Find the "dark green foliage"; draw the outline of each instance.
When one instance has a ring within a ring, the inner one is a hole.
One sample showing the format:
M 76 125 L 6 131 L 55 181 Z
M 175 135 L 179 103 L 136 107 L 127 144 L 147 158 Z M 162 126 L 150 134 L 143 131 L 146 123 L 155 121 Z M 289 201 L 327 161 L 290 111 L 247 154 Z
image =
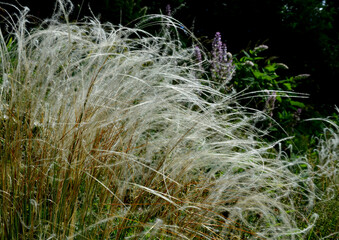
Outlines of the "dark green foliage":
M 338 78 L 339 68 L 339 55 L 338 42 L 339 38 L 337 20 L 339 7 L 333 5 L 332 1 L 310 0 L 284 0 L 282 8 L 281 17 L 282 23 L 280 27 L 281 31 L 280 36 L 275 36 L 275 41 L 280 42 L 278 52 L 288 64 L 294 67 L 293 71 L 300 70 L 311 74 L 311 78 L 303 83 L 301 86 L 305 91 L 311 93 L 311 101 L 318 103 L 333 103 L 338 104 L 338 98 L 335 97 L 335 91 L 332 86 L 334 81 Z
M 301 114 L 305 107 L 302 97 L 306 97 L 303 94 L 299 95 L 293 92 L 300 82 L 300 78 L 307 77 L 307 75 L 292 77 L 287 77 L 283 78 L 278 75 L 278 72 L 288 68 L 285 64 L 275 62 L 273 58 L 269 58 L 260 53 L 268 48 L 267 46 L 261 45 L 252 50 L 242 52 L 234 57 L 234 63 L 236 67 L 236 73 L 231 82 L 234 88 L 239 92 L 244 92 L 244 95 L 253 93 L 254 96 L 249 99 L 246 97 L 241 101 L 243 105 L 251 108 L 265 111 L 270 118 L 259 124 L 269 125 L 272 126 L 270 135 L 277 139 L 283 138 L 289 135 L 294 135 L 294 131 L 297 124 L 301 119 Z

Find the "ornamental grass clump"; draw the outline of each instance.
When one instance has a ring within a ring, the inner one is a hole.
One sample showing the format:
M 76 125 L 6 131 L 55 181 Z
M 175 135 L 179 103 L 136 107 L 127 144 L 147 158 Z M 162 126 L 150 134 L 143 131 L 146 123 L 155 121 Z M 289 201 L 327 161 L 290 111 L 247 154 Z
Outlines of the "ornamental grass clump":
M 316 150 L 318 154 L 319 161 L 316 166 L 317 166 L 318 170 L 316 173 L 317 177 L 322 178 L 326 178 L 327 180 L 322 182 L 326 183 L 327 186 L 323 186 L 330 194 L 335 196 L 338 195 L 339 189 L 339 131 L 339 127 L 337 122 L 329 120 L 325 120 L 330 126 L 324 129 L 323 138 L 319 139 L 318 146 Z M 339 108 L 336 108 L 337 114 L 339 114 Z
M 298 229 L 295 219 L 304 217 L 293 204 L 294 197 L 308 194 L 307 181 L 288 170 L 295 164 L 274 148 L 275 144 L 266 144 L 259 139 L 263 132 L 252 125 L 262 112 L 251 113 L 236 103 L 232 94 L 223 94 L 211 85 L 208 80 L 200 79 L 201 69 L 196 63 L 195 46 L 183 48 L 177 35 L 181 25 L 169 16 L 152 15 L 142 20 L 138 29 L 103 24 L 94 18 L 72 23 L 67 20 L 71 8 L 60 0 L 56 14 L 43 22 L 40 27 L 30 30 L 26 28 L 28 9 L 24 10 L 8 19 L 9 33 L 0 33 L 0 84 L 0 235 L 1 239 L 224 239 L 235 237 L 259 239 L 293 239 L 306 233 L 309 228 Z M 154 26 L 156 20 L 160 28 L 158 35 L 151 35 L 140 26 Z

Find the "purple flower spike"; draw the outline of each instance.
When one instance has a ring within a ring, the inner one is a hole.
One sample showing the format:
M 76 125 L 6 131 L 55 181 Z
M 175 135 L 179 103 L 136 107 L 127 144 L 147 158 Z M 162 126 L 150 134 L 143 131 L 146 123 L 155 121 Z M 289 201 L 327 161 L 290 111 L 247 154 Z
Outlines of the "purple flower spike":
M 202 62 L 202 58 L 200 48 L 197 46 L 195 46 L 195 54 L 198 61 L 198 62 Z
M 213 47 L 216 49 L 220 49 L 222 44 L 221 37 L 221 36 L 220 32 L 216 32 L 215 37 L 213 43 Z
M 222 53 L 222 45 L 221 36 L 220 32 L 217 32 L 214 39 L 212 49 L 215 56 L 219 55 L 219 57 Z
M 302 111 L 302 109 L 301 108 L 298 108 L 296 112 L 294 113 L 294 117 L 297 122 L 300 121 L 301 117 L 300 119 Z
M 212 77 L 216 80 L 222 80 L 224 84 L 227 84 L 230 79 L 231 79 L 234 72 L 234 66 L 232 63 L 232 56 L 231 54 L 227 52 L 227 48 L 226 44 L 223 44 L 221 40 L 221 35 L 218 31 L 215 35 L 212 45 L 212 58 L 211 65 Z
M 221 61 L 226 63 L 228 61 L 227 54 L 227 48 L 226 44 L 223 44 L 221 50 L 221 59 L 222 57 Z
M 169 16 L 171 16 L 171 9 L 170 4 L 167 4 L 166 7 L 166 14 Z

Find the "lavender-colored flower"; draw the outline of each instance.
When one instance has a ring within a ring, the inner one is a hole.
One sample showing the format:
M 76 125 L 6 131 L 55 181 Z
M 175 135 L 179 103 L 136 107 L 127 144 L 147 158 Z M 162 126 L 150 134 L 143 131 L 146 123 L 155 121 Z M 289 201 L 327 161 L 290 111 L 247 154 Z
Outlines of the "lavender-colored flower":
M 170 4 L 167 4 L 166 7 L 166 14 L 169 16 L 171 16 L 171 9 Z
M 198 61 L 198 62 L 202 62 L 202 58 L 200 48 L 197 46 L 195 46 L 195 54 Z
M 301 117 L 300 119 L 302 111 L 302 109 L 301 108 L 298 108 L 296 112 L 294 113 L 294 117 L 297 122 L 300 121 Z
M 220 53 L 221 53 L 219 57 L 221 63 L 222 62 L 227 62 L 227 48 L 226 44 L 223 43 L 221 47 L 221 49 Z
M 220 32 L 217 32 L 213 41 L 212 48 L 212 52 L 213 58 L 218 58 L 219 56 L 219 61 L 220 63 L 222 52 L 222 45 L 223 45 L 221 40 L 221 36 Z
M 220 32 L 216 32 L 215 37 L 213 41 L 213 45 L 214 49 L 216 49 L 220 51 L 221 49 L 222 43 L 221 39 L 221 35 Z
M 234 70 L 234 66 L 232 63 L 232 56 L 231 54 L 227 52 L 227 48 L 226 44 L 223 44 L 221 40 L 221 36 L 220 32 L 217 32 L 213 41 L 212 46 L 212 63 L 211 61 L 212 66 L 211 69 L 213 78 L 216 79 L 223 80 L 225 84 L 230 80 L 233 74 Z

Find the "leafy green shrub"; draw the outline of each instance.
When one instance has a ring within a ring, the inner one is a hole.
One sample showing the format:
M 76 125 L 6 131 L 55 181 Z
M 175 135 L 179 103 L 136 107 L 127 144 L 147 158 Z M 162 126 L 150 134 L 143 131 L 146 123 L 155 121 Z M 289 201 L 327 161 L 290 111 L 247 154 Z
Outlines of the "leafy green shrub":
M 287 135 L 294 135 L 295 133 L 294 129 L 300 118 L 301 114 L 305 108 L 302 98 L 307 97 L 307 94 L 295 93 L 294 90 L 297 86 L 300 80 L 309 76 L 305 74 L 294 77 L 290 77 L 283 79 L 280 78 L 277 72 L 280 69 L 289 69 L 285 64 L 274 62 L 270 59 L 260 55 L 260 53 L 268 48 L 266 45 L 261 45 L 247 52 L 243 51 L 241 55 L 235 57 L 235 64 L 237 73 L 234 77 L 232 83 L 235 89 L 252 93 L 262 92 L 261 97 L 257 98 L 251 98 L 246 104 L 250 107 L 265 111 L 272 119 L 269 119 L 269 124 L 276 127 L 271 128 L 271 134 L 276 138 L 281 138 Z M 272 123 L 273 118 L 276 124 L 272 124 Z

